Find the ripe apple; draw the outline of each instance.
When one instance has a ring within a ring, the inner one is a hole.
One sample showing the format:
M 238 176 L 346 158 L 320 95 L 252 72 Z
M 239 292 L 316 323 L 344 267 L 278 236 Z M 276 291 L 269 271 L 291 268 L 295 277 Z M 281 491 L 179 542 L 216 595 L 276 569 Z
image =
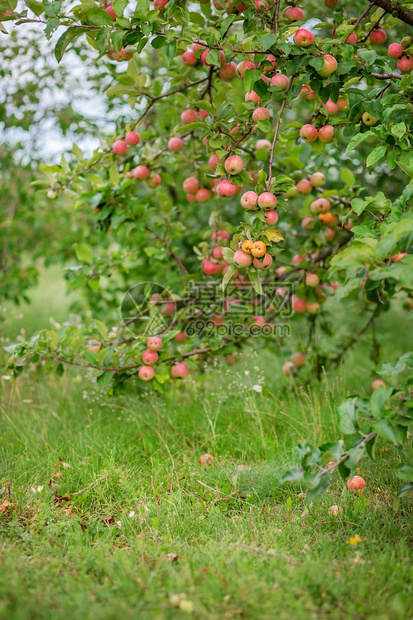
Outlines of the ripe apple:
M 139 370 L 138 374 L 140 378 L 144 381 L 148 381 L 152 380 L 155 374 L 155 372 L 152 366 L 143 365 Z
M 241 250 L 237 250 L 233 256 L 233 260 L 234 264 L 238 267 L 243 268 L 250 266 L 252 262 L 252 257 L 251 255 L 246 253 Z
M 294 363 L 290 361 L 288 361 L 282 366 L 282 370 L 283 374 L 287 375 L 291 375 L 291 371 L 296 368 L 295 367 Z
M 393 43 L 389 45 L 388 50 L 388 54 L 389 58 L 395 59 L 399 59 L 403 54 L 404 50 L 403 46 L 397 43 Z
M 205 188 L 200 188 L 196 193 L 196 202 L 205 202 L 210 199 L 211 199 L 213 195 L 211 191 L 209 189 Z
M 201 266 L 205 275 L 214 275 L 220 272 L 221 270 L 221 266 L 213 262 L 209 259 L 208 258 L 204 258 L 201 262 Z
M 282 13 L 282 16 L 286 18 L 287 20 L 291 22 L 298 21 L 303 21 L 304 17 L 304 13 L 301 8 L 295 6 L 292 6 L 285 8 Z
M 254 324 L 262 327 L 266 325 L 266 321 L 264 317 L 259 315 L 253 316 Z
M 291 298 L 293 311 L 297 313 L 302 313 L 306 311 L 307 305 L 306 301 L 299 298 L 294 295 Z
M 355 32 L 351 32 L 345 41 L 346 45 L 347 44 L 355 45 L 357 42 L 357 36 Z M 337 29 L 337 26 L 333 31 L 333 38 L 335 38 L 335 34 Z
M 341 95 L 338 97 L 337 104 L 339 111 L 343 111 L 344 109 L 348 107 L 349 103 L 349 99 L 348 99 L 347 95 Z
M 318 130 L 318 137 L 321 143 L 330 143 L 332 140 L 334 136 L 334 127 L 331 125 L 325 125 Z
M 99 340 L 93 339 L 91 340 L 90 340 L 86 348 L 87 348 L 87 350 L 94 352 L 99 352 L 101 347 L 101 343 Z
M 300 352 L 297 352 L 292 355 L 291 359 L 294 365 L 294 366 L 299 367 L 303 366 L 305 364 L 306 358 L 304 354 Z
M 302 220 L 301 224 L 302 228 L 306 230 L 312 230 L 314 227 L 314 218 L 310 217 L 306 217 Z
M 317 314 L 320 310 L 320 304 L 317 302 L 309 302 L 311 303 L 307 303 L 307 311 L 311 314 Z
M 128 148 L 128 144 L 123 140 L 118 140 L 113 143 L 112 150 L 114 154 L 120 155 L 125 154 Z
M 201 455 L 198 462 L 199 462 L 199 465 L 211 466 L 213 463 L 214 459 L 213 455 L 207 453 L 202 455 Z
M 366 483 L 364 479 L 360 476 L 354 476 L 354 477 L 348 480 L 346 484 L 348 490 L 349 489 L 353 489 L 359 491 L 360 491 L 365 487 Z
M 242 158 L 237 155 L 232 155 L 225 160 L 224 167 L 228 174 L 233 175 L 239 174 L 242 170 L 244 166 L 244 164 Z
M 397 66 L 399 70 L 403 73 L 405 73 L 409 72 L 413 70 L 413 56 L 403 55 L 397 62 Z
M 261 101 L 261 97 L 253 90 L 250 92 L 245 94 L 245 101 L 252 101 L 255 103 L 260 103 Z
M 141 137 L 139 133 L 134 131 L 130 131 L 126 133 L 125 138 L 125 142 L 129 145 L 133 146 L 139 144 L 141 140 Z
M 315 141 L 316 140 L 318 136 L 318 132 L 317 128 L 310 124 L 306 124 L 301 127 L 300 132 L 300 136 L 305 142 L 310 143 Z
M 154 0 L 153 5 L 154 3 L 154 9 L 161 11 L 164 9 L 167 4 L 168 4 L 169 0 Z
M 324 64 L 322 68 L 321 69 L 316 71 L 323 77 L 327 77 L 331 75 L 332 73 L 336 71 L 338 65 L 336 60 L 332 55 L 328 54 L 324 55 L 323 56 Z
M 221 67 L 219 72 L 219 76 L 222 80 L 226 82 L 230 82 L 234 80 L 237 74 L 236 75 L 236 71 L 237 65 L 233 62 L 228 63 L 230 64 L 226 64 Z
M 394 262 L 397 262 L 401 260 L 406 256 L 408 255 L 407 253 L 403 252 L 401 253 L 396 254 L 391 257 Z
M 199 188 L 199 180 L 194 177 L 189 177 L 184 180 L 183 185 L 183 190 L 187 193 L 192 194 L 196 194 Z
M 184 331 L 182 331 L 175 334 L 174 339 L 177 342 L 183 342 L 187 340 L 188 336 L 186 332 Z
M 132 173 L 134 178 L 141 180 L 146 180 L 149 176 L 150 172 L 147 166 L 141 165 L 139 165 L 134 169 Z
M 117 16 L 112 6 L 110 5 L 104 9 L 107 14 L 113 19 L 111 20 L 116 20 L 117 18 Z
M 363 123 L 368 126 L 372 126 L 376 124 L 378 121 L 378 119 L 374 117 L 367 112 L 365 112 L 364 114 L 363 112 L 362 119 Z
M 260 107 L 255 109 L 252 115 L 254 122 L 258 123 L 259 121 L 268 120 L 270 117 L 270 113 L 268 109 L 264 107 Z
M 155 352 L 161 349 L 162 347 L 162 338 L 157 336 L 153 336 L 148 339 L 146 345 L 148 350 Z
M 258 206 L 263 209 L 266 210 L 270 210 L 274 208 L 277 204 L 277 197 L 273 194 L 270 192 L 262 192 L 258 197 Z
M 254 242 L 252 240 L 248 239 L 246 240 L 245 240 L 241 243 L 241 247 L 240 249 L 245 253 L 249 255 L 251 254 L 251 250 Z
M 198 60 L 193 51 L 189 50 L 183 53 L 181 58 L 183 63 L 187 66 L 194 66 L 197 64 Z
M 252 256 L 259 258 L 263 257 L 265 255 L 266 251 L 266 245 L 264 242 L 260 241 L 254 241 L 251 247 L 251 252 Z
M 309 46 L 315 42 L 315 37 L 309 30 L 302 28 L 298 30 L 297 31 L 294 36 L 294 42 L 297 46 L 302 47 L 304 48 Z
M 312 174 L 310 178 L 310 182 L 313 187 L 319 187 L 323 186 L 326 182 L 326 178 L 324 174 L 320 172 L 316 172 Z
M 279 217 L 277 211 L 273 210 L 267 210 L 265 213 L 265 220 L 266 224 L 271 225 L 275 225 L 278 221 Z
M 222 246 L 218 246 L 214 248 L 213 247 L 212 254 L 213 258 L 218 259 L 222 259 L 223 257 L 223 250 Z
M 256 68 L 255 64 L 251 61 L 247 60 L 244 60 L 239 63 L 236 68 L 236 73 L 238 77 L 243 78 L 245 73 L 248 69 L 254 69 Z
M 307 273 L 305 280 L 305 284 L 310 287 L 314 287 L 314 288 L 318 286 L 320 282 L 320 280 L 317 274 L 309 273 L 308 275 Z
M 171 372 L 171 376 L 175 378 L 182 378 L 182 379 L 187 377 L 189 372 L 189 368 L 186 363 L 182 362 L 176 362 L 172 367 Z
M 371 384 L 371 388 L 373 392 L 381 386 L 386 386 L 386 384 L 384 380 L 380 379 L 375 379 Z
M 303 85 L 299 94 L 300 99 L 307 101 L 313 100 L 315 98 L 316 94 L 316 93 L 311 87 L 307 85 Z
M 198 115 L 196 111 L 191 109 L 185 109 L 181 114 L 181 121 L 185 124 L 187 124 L 195 122 L 198 120 Z
M 257 257 L 253 259 L 253 266 L 257 269 L 264 269 L 268 268 L 272 265 L 273 261 L 273 259 L 271 255 L 267 253 L 266 253 L 261 261 L 258 257 Z
M 275 86 L 281 89 L 282 90 L 286 90 L 289 86 L 290 81 L 288 77 L 285 75 L 280 73 L 273 76 L 270 82 L 271 86 Z
M 272 145 L 270 141 L 265 139 L 261 139 L 256 142 L 255 147 L 256 150 L 263 149 L 267 150 L 271 149 Z
M 339 111 L 338 104 L 334 103 L 331 99 L 328 99 L 326 103 L 325 103 L 323 107 L 327 111 L 329 115 L 333 115 L 337 113 Z
M 230 237 L 229 233 L 225 230 L 219 230 L 218 232 L 214 231 L 211 236 L 211 241 L 215 242 L 219 240 L 228 241 Z
M 292 264 L 297 265 L 306 260 L 304 256 L 297 254 L 292 257 Z
M 253 191 L 246 191 L 242 196 L 240 201 L 243 208 L 247 210 L 254 209 L 257 205 L 258 195 Z
M 308 194 L 312 192 L 313 187 L 309 179 L 302 179 L 297 183 L 296 187 L 297 191 L 301 194 Z
M 324 213 L 330 210 L 331 205 L 329 200 L 324 198 L 320 198 L 313 201 L 310 206 L 310 210 L 312 214 Z
M 217 186 L 216 190 L 218 195 L 224 197 L 229 197 L 233 196 L 236 192 L 237 188 L 233 182 L 223 179 Z
M 379 45 L 384 44 L 387 39 L 387 35 L 385 31 L 382 29 L 374 29 L 370 34 L 370 41 L 374 44 Z
M 178 138 L 174 137 L 176 138 L 171 138 L 168 142 L 168 149 L 173 152 L 180 152 L 184 147 L 184 143 L 182 139 Z
M 142 360 L 145 365 L 151 366 L 157 362 L 159 357 L 157 352 L 149 349 L 148 349 L 143 352 L 142 356 Z
M 200 58 L 202 63 L 206 66 L 211 67 L 209 66 L 213 66 L 211 64 L 207 62 L 207 57 L 209 53 L 212 50 L 207 49 L 202 52 L 202 53 Z M 219 55 L 220 61 L 220 65 L 222 66 L 226 64 L 226 58 L 224 52 L 220 49 Z
M 221 159 L 216 155 L 214 154 L 209 158 L 208 163 L 209 167 L 213 170 L 215 170 L 217 164 L 221 162 Z
M 152 188 L 159 186 L 162 180 L 159 174 L 158 173 L 154 173 L 147 181 L 147 185 Z

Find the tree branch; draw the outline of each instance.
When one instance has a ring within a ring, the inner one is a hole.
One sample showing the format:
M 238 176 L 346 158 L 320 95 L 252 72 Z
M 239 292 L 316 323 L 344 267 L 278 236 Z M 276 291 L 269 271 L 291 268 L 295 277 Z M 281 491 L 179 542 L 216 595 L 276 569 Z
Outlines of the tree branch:
M 410 11 L 402 7 L 398 6 L 390 0 L 374 0 L 374 4 L 382 8 L 388 13 L 392 15 L 395 13 L 398 18 L 402 21 L 412 26 L 413 26 L 413 11 Z
M 321 472 L 321 476 L 325 475 L 325 474 L 329 473 L 338 467 L 338 466 L 349 458 L 349 453 L 347 452 L 336 462 L 332 465 Z M 378 434 L 376 432 L 372 432 L 365 437 L 363 439 L 360 443 L 355 446 L 355 448 L 359 448 L 363 447 L 373 438 Z
M 283 112 L 287 101 L 289 92 L 293 84 L 294 76 L 292 76 L 288 87 L 286 93 L 285 97 L 282 102 L 281 105 L 277 121 L 273 140 L 271 148 L 271 152 L 269 164 L 269 173 L 267 183 L 267 189 L 269 192 L 269 189 L 272 177 L 272 170 L 275 146 L 278 140 Z

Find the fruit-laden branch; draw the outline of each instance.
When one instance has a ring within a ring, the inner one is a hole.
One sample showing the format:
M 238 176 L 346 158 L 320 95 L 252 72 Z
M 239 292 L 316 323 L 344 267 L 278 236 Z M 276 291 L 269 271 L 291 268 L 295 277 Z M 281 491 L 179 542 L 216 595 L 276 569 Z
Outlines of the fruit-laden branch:
M 394 14 L 402 21 L 408 24 L 413 26 L 413 12 L 406 9 L 402 7 L 398 6 L 390 0 L 374 0 L 374 4 L 382 8 L 391 15 Z
M 321 476 L 329 473 L 338 467 L 342 463 L 346 461 L 349 457 L 349 453 L 347 452 L 337 461 L 329 467 L 328 467 L 321 472 Z M 371 432 L 363 438 L 363 440 L 352 449 L 363 448 L 370 440 L 374 438 L 377 434 L 376 432 Z

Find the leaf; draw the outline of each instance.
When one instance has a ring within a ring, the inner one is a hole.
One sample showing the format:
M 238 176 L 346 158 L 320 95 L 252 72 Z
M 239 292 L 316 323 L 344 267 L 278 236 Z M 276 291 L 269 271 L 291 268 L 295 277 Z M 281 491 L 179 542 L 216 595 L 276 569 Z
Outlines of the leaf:
M 369 167 L 373 165 L 379 161 L 386 154 L 387 146 L 386 144 L 381 144 L 371 151 L 366 160 L 366 164 L 368 168 Z
M 35 0 L 26 0 L 25 2 L 28 7 L 35 15 L 39 16 L 43 13 L 45 9 L 45 4 L 44 6 L 43 2 L 39 2 Z
M 395 468 L 395 472 L 398 477 L 403 480 L 406 480 L 410 482 L 413 482 L 413 464 L 411 463 L 402 463 Z
M 255 291 L 260 295 L 262 295 L 264 291 L 263 291 L 259 276 L 257 271 L 250 269 L 248 272 L 250 280 L 252 284 Z
M 351 151 L 368 138 L 375 136 L 375 135 L 372 131 L 368 131 L 366 132 L 357 134 L 351 138 L 351 139 L 347 147 L 346 152 L 347 153 Z
M 235 14 L 231 14 L 222 20 L 220 28 L 221 34 L 223 36 L 231 25 L 235 19 Z
M 388 386 L 381 386 L 373 392 L 370 401 L 371 411 L 373 416 L 376 420 L 380 420 L 384 414 L 384 406 L 386 402 L 393 392 L 393 388 Z
M 88 18 L 91 23 L 98 26 L 113 26 L 113 21 L 109 14 L 104 10 L 100 8 L 95 8 L 88 16 Z
M 341 169 L 340 173 L 341 179 L 346 186 L 350 188 L 354 187 L 356 180 L 354 175 L 352 171 L 348 168 L 345 167 Z
M 81 262 L 84 263 L 92 265 L 91 264 L 93 263 L 92 254 L 91 248 L 85 243 L 82 243 L 78 244 L 74 244 L 73 248 L 74 248 L 76 255 L 77 259 Z
M 358 427 L 357 418 L 357 414 L 354 400 L 348 399 L 339 406 L 337 411 L 339 416 L 340 428 L 344 434 L 354 434 Z
M 322 476 L 318 476 L 315 478 L 312 486 L 306 495 L 306 500 L 309 504 L 320 499 L 328 488 L 329 480 L 329 474 L 325 474 Z
M 403 121 L 392 126 L 390 130 L 392 135 L 399 139 L 403 137 L 407 130 L 406 124 Z
M 274 229 L 265 229 L 264 234 L 270 242 L 276 243 L 284 240 L 284 238 L 280 232 L 278 230 Z
M 85 32 L 82 28 L 68 28 L 60 37 L 57 41 L 54 52 L 57 61 L 59 64 L 69 44 Z
M 230 265 L 228 269 L 224 275 L 222 283 L 222 288 L 224 292 L 228 284 L 232 278 L 237 269 L 236 265 L 232 264 L 233 265 Z
M 224 261 L 231 265 L 233 264 L 233 262 L 234 250 L 228 247 L 223 247 L 222 250 L 223 257 Z
M 384 418 L 374 425 L 374 429 L 377 434 L 381 437 L 390 441 L 397 446 L 401 446 L 404 442 L 406 437 L 406 430 L 401 426 L 392 424 L 389 419 Z
M 279 483 L 282 484 L 286 482 L 294 482 L 302 479 L 303 477 L 304 472 L 302 468 L 297 467 L 293 467 L 280 477 Z
M 413 483 L 408 483 L 404 485 L 403 485 L 399 492 L 398 497 L 402 497 L 408 494 L 413 492 Z

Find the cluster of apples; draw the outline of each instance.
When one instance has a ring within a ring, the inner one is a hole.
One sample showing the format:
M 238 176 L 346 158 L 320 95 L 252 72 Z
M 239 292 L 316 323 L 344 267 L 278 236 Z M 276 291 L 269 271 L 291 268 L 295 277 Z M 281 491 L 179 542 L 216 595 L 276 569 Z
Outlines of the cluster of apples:
M 291 375 L 292 371 L 296 370 L 300 368 L 305 364 L 306 358 L 303 352 L 296 352 L 291 355 L 291 360 L 284 363 L 282 370 L 283 374 L 287 375 Z
M 230 236 L 226 230 L 212 231 L 211 239 L 213 246 L 209 257 L 205 257 L 201 262 L 201 265 L 204 275 L 215 275 L 229 267 L 223 260 L 223 246 L 228 243 Z
M 158 351 L 162 348 L 162 338 L 155 336 L 148 339 L 146 344 L 147 348 L 142 354 L 142 360 L 143 364 L 140 368 L 138 374 L 143 381 L 149 381 L 153 379 L 155 375 L 155 371 L 153 367 L 159 359 Z M 188 366 L 183 362 L 176 362 L 171 369 L 171 376 L 174 378 L 183 378 L 187 377 L 189 370 Z
M 407 37 L 400 43 L 393 43 L 389 45 L 388 50 L 388 54 L 389 58 L 397 60 L 397 68 L 403 73 L 409 72 L 413 70 L 413 50 L 410 54 L 405 49 L 411 47 L 412 43 L 412 37 Z

